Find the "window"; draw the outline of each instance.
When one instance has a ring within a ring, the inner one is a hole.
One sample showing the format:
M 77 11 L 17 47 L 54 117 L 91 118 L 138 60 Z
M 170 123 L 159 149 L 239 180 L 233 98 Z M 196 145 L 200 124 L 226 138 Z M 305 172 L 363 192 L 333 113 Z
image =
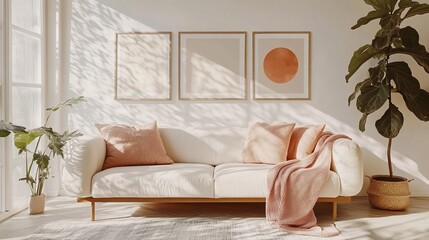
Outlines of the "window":
M 2 86 L 1 111 L 3 111 L 1 118 L 18 125 L 22 125 L 31 128 L 39 127 L 42 123 L 42 110 L 44 106 L 44 49 L 45 45 L 44 40 L 44 0 L 0 0 L 4 3 L 4 7 L 1 12 L 4 16 L 3 34 L 0 39 L 5 43 L 3 51 L 8 54 L 2 54 L 5 68 Z M 1 185 L 1 196 L 0 200 L 3 205 L 2 211 L 14 209 L 27 201 L 29 194 L 29 189 L 26 183 L 17 180 L 25 175 L 25 158 L 22 156 L 18 156 L 17 152 L 13 146 L 12 138 L 8 138 L 2 145 L 3 149 L 0 161 L 0 168 L 2 175 L 0 179 Z

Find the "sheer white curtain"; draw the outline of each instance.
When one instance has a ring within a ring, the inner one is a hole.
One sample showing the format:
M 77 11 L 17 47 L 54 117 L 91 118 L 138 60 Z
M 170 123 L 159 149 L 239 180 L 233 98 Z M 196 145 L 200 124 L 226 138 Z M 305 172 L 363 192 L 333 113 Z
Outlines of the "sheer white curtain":
M 2 42 L 3 51 L 1 57 L 3 70 L 1 74 L 2 78 L 0 83 L 2 87 L 0 102 L 0 108 L 1 119 L 5 119 L 18 125 L 22 125 L 31 128 L 39 127 L 42 122 L 44 103 L 44 88 L 45 84 L 44 77 L 44 12 L 45 0 L 0 0 L 4 7 L 1 11 L 2 29 L 2 34 L 0 38 Z M 22 156 L 18 156 L 17 152 L 14 148 L 12 138 L 6 140 L 2 140 L 0 158 L 0 194 L 1 212 L 16 209 L 24 205 L 28 199 L 29 195 L 28 187 L 26 183 L 17 180 L 25 175 L 25 160 Z
M 63 62 L 56 58 L 63 52 L 58 44 L 59 20 L 62 14 L 61 6 L 71 4 L 71 1 L 53 0 L 0 0 L 0 114 L 0 118 L 30 128 L 39 127 L 43 123 L 46 106 L 51 106 L 58 103 L 62 99 L 60 90 L 61 86 L 58 70 L 58 65 Z M 17 180 L 25 175 L 25 160 L 19 156 L 13 145 L 13 139 L 10 137 L 6 139 L 0 139 L 0 221 L 23 209 L 26 205 L 30 192 L 26 183 Z M 53 162 L 51 172 L 55 179 L 47 182 L 45 190 L 49 196 L 59 195 L 59 169 L 58 162 Z M 50 126 L 61 129 L 60 119 L 51 118 Z
M 4 26 L 3 22 L 4 14 L 3 16 L 4 8 L 4 0 L 0 0 L 0 119 L 4 119 L 4 93 L 5 95 L 4 88 L 4 52 L 3 48 L 4 42 L 3 40 L 4 36 Z M 5 157 L 4 140 L 0 138 L 0 214 L 5 211 Z
M 43 29 L 42 24 L 43 8 L 43 4 L 42 0 L 9 0 L 11 13 L 10 42 L 10 75 L 9 79 L 11 87 L 9 114 L 10 119 L 13 123 L 31 128 L 40 127 L 42 120 L 42 64 L 42 57 Z M 29 192 L 27 184 L 16 180 L 25 175 L 25 163 L 24 158 L 18 156 L 16 151 L 12 151 L 10 167 L 12 187 L 12 208 L 27 200 Z

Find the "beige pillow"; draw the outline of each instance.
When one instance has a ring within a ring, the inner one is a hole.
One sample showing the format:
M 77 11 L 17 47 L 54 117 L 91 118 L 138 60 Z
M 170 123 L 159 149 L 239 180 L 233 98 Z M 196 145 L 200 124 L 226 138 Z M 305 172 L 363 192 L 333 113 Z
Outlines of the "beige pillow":
M 174 162 L 168 157 L 158 130 L 156 121 L 140 127 L 134 127 L 117 124 L 97 124 L 95 125 L 106 142 L 106 158 L 102 168 L 103 170 L 109 168 L 123 166 L 148 165 L 161 164 L 170 164 Z
M 293 132 L 290 142 L 287 158 L 288 160 L 295 159 L 302 159 L 312 153 L 326 125 L 322 124 L 320 125 L 313 125 L 301 127 L 296 127 Z
M 247 163 L 259 163 L 276 164 L 280 162 L 285 161 L 287 156 L 289 143 L 295 124 L 279 123 L 270 124 L 268 123 L 256 123 L 250 126 L 248 135 L 242 155 L 242 162 Z

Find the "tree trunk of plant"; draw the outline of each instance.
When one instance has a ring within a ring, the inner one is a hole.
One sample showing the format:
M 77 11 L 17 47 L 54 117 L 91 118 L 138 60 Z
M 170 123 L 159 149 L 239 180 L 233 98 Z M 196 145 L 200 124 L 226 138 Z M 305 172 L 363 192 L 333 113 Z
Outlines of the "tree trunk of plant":
M 389 138 L 387 150 L 387 159 L 388 161 L 389 175 L 392 180 L 393 176 L 392 164 L 391 157 L 391 152 L 392 138 Z

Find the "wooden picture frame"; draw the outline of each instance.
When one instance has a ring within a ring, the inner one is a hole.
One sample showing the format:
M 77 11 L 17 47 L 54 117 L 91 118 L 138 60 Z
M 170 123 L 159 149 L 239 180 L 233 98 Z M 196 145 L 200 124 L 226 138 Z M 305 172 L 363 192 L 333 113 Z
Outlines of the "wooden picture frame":
M 129 33 L 116 33 L 116 52 L 115 75 L 115 100 L 121 100 L 146 101 L 171 100 L 171 54 L 172 32 L 133 32 Z
M 246 56 L 247 32 L 179 32 L 179 100 L 243 100 L 247 99 Z
M 253 65 L 253 98 L 256 100 L 310 100 L 310 55 L 311 51 L 310 46 L 311 36 L 311 32 L 253 32 L 253 55 L 252 59 Z

